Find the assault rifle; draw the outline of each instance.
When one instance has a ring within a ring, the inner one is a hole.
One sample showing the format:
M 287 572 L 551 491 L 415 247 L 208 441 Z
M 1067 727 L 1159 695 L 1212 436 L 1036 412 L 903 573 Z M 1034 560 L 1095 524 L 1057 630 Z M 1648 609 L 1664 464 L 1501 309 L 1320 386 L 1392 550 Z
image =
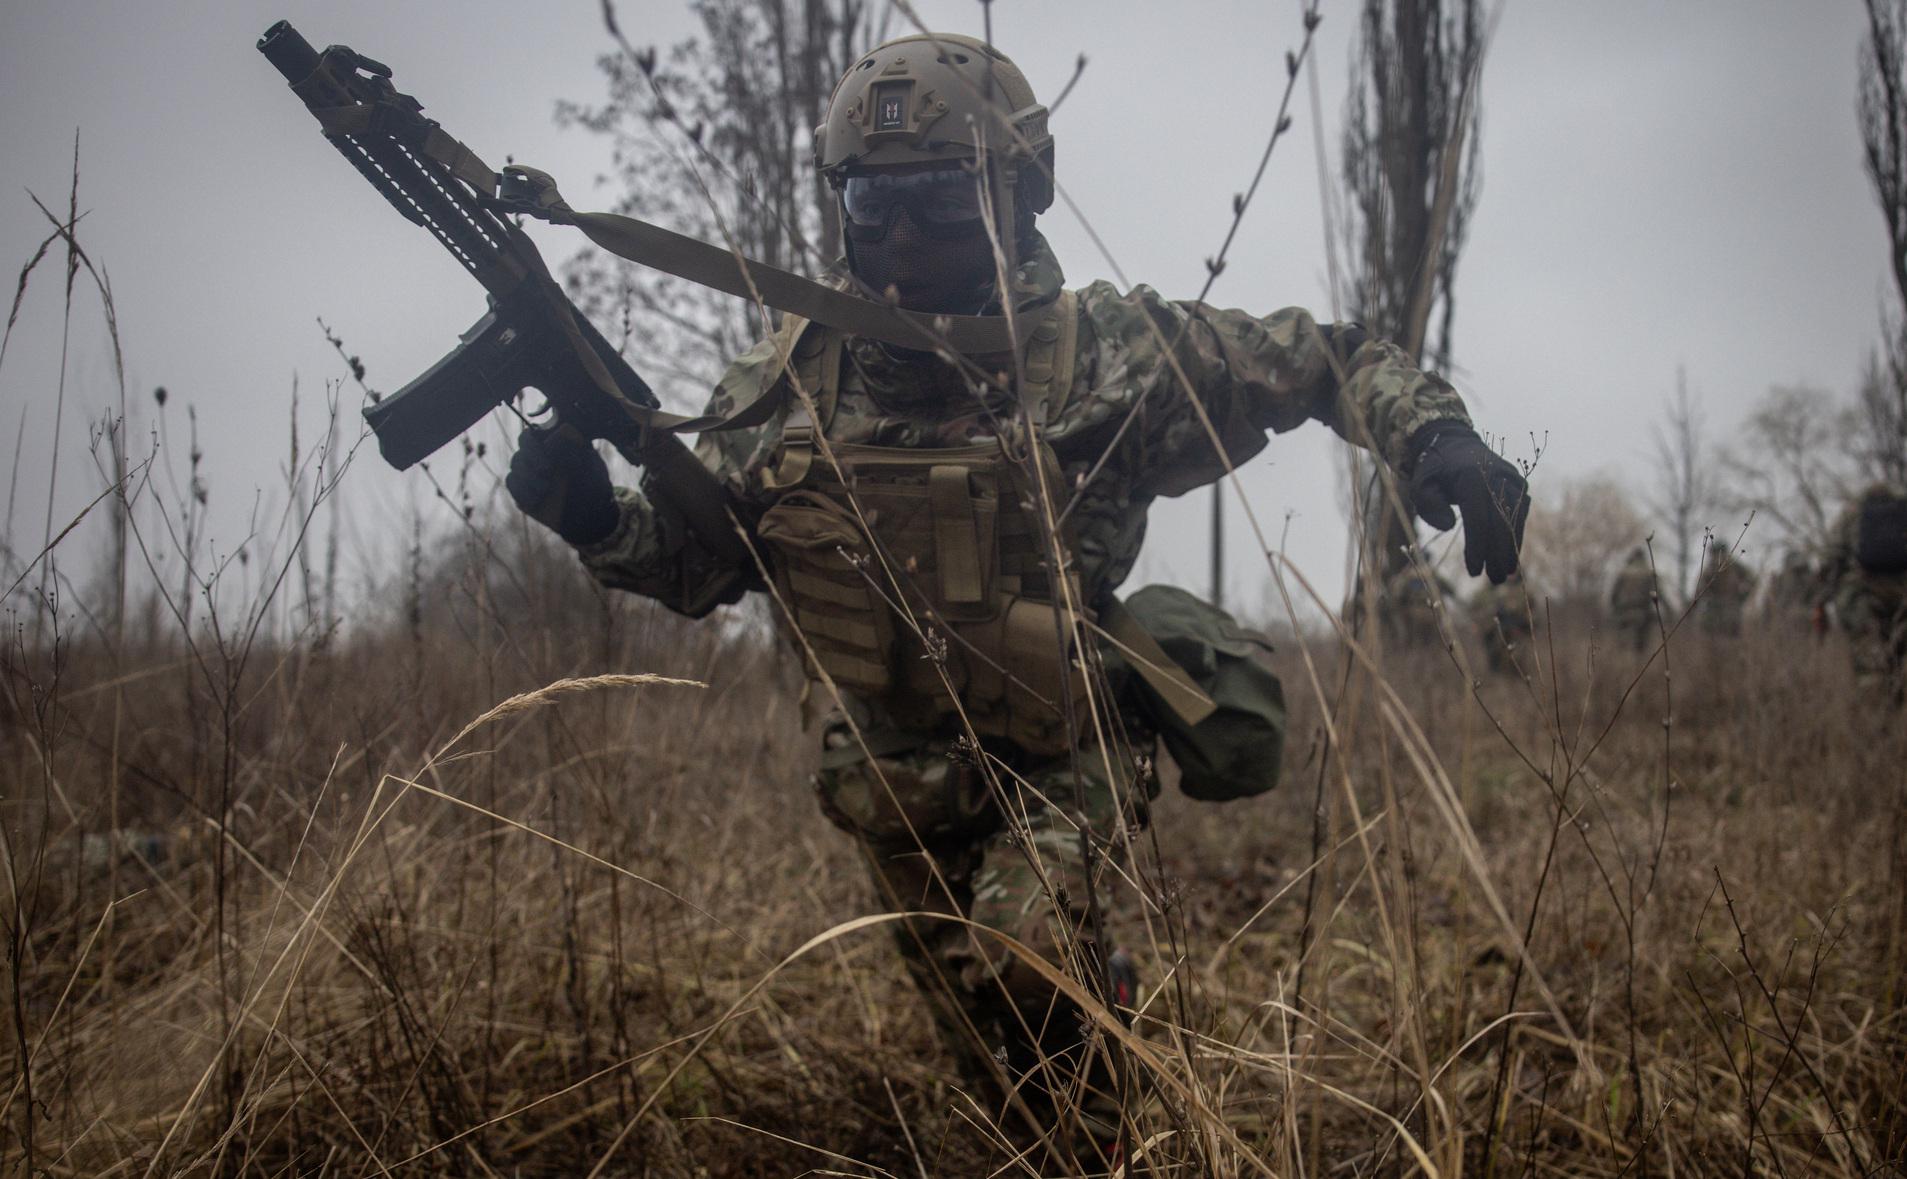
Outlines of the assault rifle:
M 655 394 L 564 294 L 511 214 L 527 210 L 518 169 L 500 176 L 423 114 L 420 102 L 394 88 L 391 68 L 338 44 L 318 52 L 286 21 L 278 21 L 261 36 L 257 46 L 319 121 L 326 137 L 405 218 L 428 230 L 489 293 L 489 308 L 452 351 L 418 378 L 362 411 L 386 460 L 400 471 L 431 454 L 529 386 L 541 391 L 553 409 L 552 429 L 574 429 L 588 438 L 607 440 L 628 460 L 647 469 L 654 486 L 679 510 L 704 547 L 733 567 L 752 568 L 749 552 L 729 519 L 725 489 L 673 432 L 689 421 L 662 411 Z M 707 586 L 689 612 L 704 613 L 729 584 Z

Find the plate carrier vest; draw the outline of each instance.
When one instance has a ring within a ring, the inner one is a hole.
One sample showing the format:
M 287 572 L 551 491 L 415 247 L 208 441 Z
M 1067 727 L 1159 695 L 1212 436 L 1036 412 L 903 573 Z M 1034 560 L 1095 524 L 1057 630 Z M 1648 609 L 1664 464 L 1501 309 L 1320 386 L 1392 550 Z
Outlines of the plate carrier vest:
M 1037 756 L 1064 752 L 1069 737 L 1063 703 L 1070 699 L 1076 725 L 1086 726 L 1088 697 L 1076 650 L 1081 623 L 1095 619 L 1082 598 L 1070 529 L 1060 529 L 1059 548 L 1067 582 L 1060 587 L 1049 570 L 1043 521 L 1065 501 L 1057 460 L 1042 436 L 1035 456 L 1023 445 L 1024 431 L 959 448 L 898 448 L 831 442 L 825 435 L 839 395 L 844 333 L 794 320 L 782 329 L 793 341 L 787 367 L 809 400 L 790 396 L 777 460 L 762 482 L 778 499 L 759 521 L 758 534 L 772 557 L 772 575 L 785 609 L 776 618 L 805 659 L 809 676 L 881 701 L 900 729 L 934 732 L 960 714 L 976 735 L 1005 738 Z M 1036 434 L 1061 411 L 1072 386 L 1078 330 L 1077 296 L 1064 290 L 1048 314 L 1035 320 L 1022 347 L 1019 401 Z

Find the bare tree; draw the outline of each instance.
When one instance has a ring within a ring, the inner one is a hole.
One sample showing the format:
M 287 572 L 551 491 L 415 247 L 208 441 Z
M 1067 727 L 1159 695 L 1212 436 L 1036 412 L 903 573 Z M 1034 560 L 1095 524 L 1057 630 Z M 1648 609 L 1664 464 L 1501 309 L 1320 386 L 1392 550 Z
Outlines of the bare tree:
M 1867 428 L 1861 459 L 1865 477 L 1907 484 L 1907 316 L 1907 191 L 1907 45 L 1907 0 L 1865 0 L 1869 26 L 1860 51 L 1859 119 L 1863 143 L 1865 169 L 1888 232 L 1890 269 L 1901 305 L 1888 319 L 1885 363 L 1871 361 L 1859 394 L 1859 407 Z
M 1672 539 L 1676 593 L 1688 594 L 1706 527 L 1712 522 L 1707 518 L 1717 505 L 1718 491 L 1706 440 L 1700 404 L 1689 394 L 1685 370 L 1678 367 L 1674 397 L 1667 407 L 1663 421 L 1654 430 L 1656 481 L 1648 508 L 1666 527 Z
M 1478 0 L 1457 0 L 1448 14 L 1442 0 L 1365 0 L 1343 139 L 1343 179 L 1352 214 L 1345 228 L 1352 257 L 1358 259 L 1352 296 L 1354 317 L 1423 358 L 1433 311 L 1438 318 L 1437 343 L 1426 355 L 1432 365 L 1447 366 L 1450 358 L 1456 267 L 1478 196 L 1479 178 L 1476 87 L 1482 59 L 1483 33 Z
M 1903 67 L 1907 62 L 1907 0 L 1865 0 L 1870 29 L 1860 51 L 1861 74 L 1858 106 L 1864 149 L 1865 167 L 1887 226 L 1892 272 L 1897 292 L 1907 299 L 1907 89 L 1903 85 Z
M 1855 410 L 1861 427 L 1854 435 L 1855 450 L 1853 456 L 1862 482 L 1886 482 L 1896 486 L 1907 486 L 1907 322 L 1892 327 L 1884 354 L 1869 356 L 1857 395 Z
M 1485 36 L 1477 0 L 1364 0 L 1343 138 L 1343 180 L 1350 212 L 1344 228 L 1349 254 L 1355 261 L 1351 316 L 1424 360 L 1432 315 L 1437 318 L 1436 344 L 1427 351 L 1430 364 L 1443 369 L 1450 363 L 1456 266 L 1478 195 L 1477 88 Z M 1411 520 L 1399 518 L 1383 495 L 1373 495 L 1366 511 L 1366 541 L 1375 546 L 1374 568 L 1387 575 L 1397 570 L 1416 535 Z
M 1726 506 L 1752 513 L 1772 526 L 1781 545 L 1794 551 L 1814 551 L 1840 505 L 1852 493 L 1858 473 L 1851 458 L 1860 426 L 1856 414 L 1825 391 L 1804 386 L 1775 386 L 1759 401 L 1740 427 L 1737 443 L 1723 456 L 1728 482 L 1723 498 Z
M 765 263 L 813 275 L 826 271 L 840 251 L 832 191 L 811 165 L 812 132 L 824 116 L 832 85 L 875 36 L 863 0 L 691 0 L 702 34 L 662 53 L 620 47 L 597 60 L 609 93 L 599 105 L 559 102 L 557 120 L 608 136 L 614 145 L 615 210 L 659 221 L 696 237 L 728 244 Z M 639 340 L 643 373 L 661 390 L 697 401 L 730 360 L 763 334 L 757 314 L 748 303 L 586 248 L 569 262 L 565 277 L 572 294 L 599 321 L 615 326 L 623 341 Z

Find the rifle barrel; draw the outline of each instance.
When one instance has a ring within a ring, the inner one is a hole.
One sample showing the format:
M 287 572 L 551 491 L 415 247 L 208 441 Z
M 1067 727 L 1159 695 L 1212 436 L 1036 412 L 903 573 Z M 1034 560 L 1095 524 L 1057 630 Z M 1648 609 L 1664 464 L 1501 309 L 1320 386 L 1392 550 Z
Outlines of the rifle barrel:
M 280 20 L 267 29 L 257 42 L 257 48 L 286 78 L 288 82 L 295 84 L 307 78 L 318 66 L 320 56 L 304 37 L 298 33 L 288 20 Z
M 340 45 L 318 52 L 288 21 L 279 20 L 260 37 L 256 47 L 287 80 L 293 91 L 326 128 L 326 137 L 401 215 L 428 230 L 492 295 L 504 296 L 524 274 L 509 245 L 513 228 L 476 200 L 456 178 L 421 158 L 413 142 L 438 130 L 436 123 L 422 116 L 420 104 L 395 90 L 381 66 Z M 369 122 L 343 131 L 333 121 L 339 112 L 354 107 L 371 109 Z

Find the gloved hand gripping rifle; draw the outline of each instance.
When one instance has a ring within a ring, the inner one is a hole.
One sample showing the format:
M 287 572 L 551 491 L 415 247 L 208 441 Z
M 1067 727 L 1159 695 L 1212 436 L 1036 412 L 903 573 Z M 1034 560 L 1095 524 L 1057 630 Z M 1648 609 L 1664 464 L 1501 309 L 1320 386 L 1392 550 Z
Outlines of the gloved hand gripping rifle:
M 670 430 L 688 421 L 662 411 L 654 393 L 561 291 L 531 241 L 510 218 L 511 204 L 498 198 L 500 177 L 422 112 L 419 101 L 394 89 L 390 68 L 336 44 L 318 53 L 286 20 L 268 28 L 257 46 L 321 123 L 326 137 L 401 214 L 430 232 L 489 292 L 490 309 L 443 359 L 398 391 L 363 410 L 386 461 L 400 470 L 427 456 L 530 386 L 541 391 L 554 409 L 551 426 L 608 441 L 630 462 L 644 466 L 708 551 L 739 569 L 752 568 L 749 553 L 725 510 L 728 497 L 717 479 Z M 729 585 L 706 586 L 706 609 Z

